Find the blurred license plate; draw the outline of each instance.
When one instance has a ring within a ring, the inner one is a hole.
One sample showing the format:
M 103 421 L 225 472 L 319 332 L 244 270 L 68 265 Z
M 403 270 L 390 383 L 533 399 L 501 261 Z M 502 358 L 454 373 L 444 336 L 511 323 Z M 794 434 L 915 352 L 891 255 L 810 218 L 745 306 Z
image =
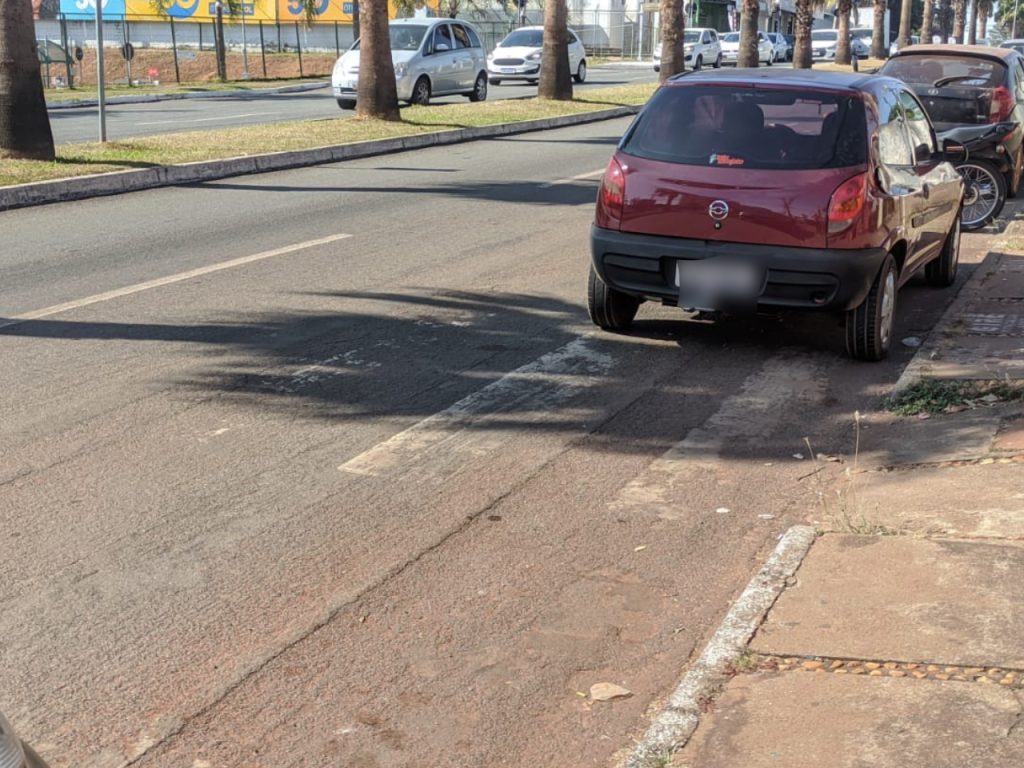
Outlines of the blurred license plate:
M 515 69 L 514 67 L 505 67 L 501 68 L 501 73 L 505 73 L 514 74 L 516 70 Z
M 675 283 L 679 290 L 678 305 L 683 308 L 708 311 L 753 309 L 762 287 L 763 274 L 761 269 L 749 263 L 718 258 L 710 258 L 698 260 L 680 260 L 676 262 Z

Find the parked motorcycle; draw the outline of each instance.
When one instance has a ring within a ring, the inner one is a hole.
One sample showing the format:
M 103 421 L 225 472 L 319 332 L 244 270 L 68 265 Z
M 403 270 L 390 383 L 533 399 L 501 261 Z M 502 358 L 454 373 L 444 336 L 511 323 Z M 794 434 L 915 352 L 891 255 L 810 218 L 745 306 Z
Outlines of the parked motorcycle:
M 1003 150 L 1003 139 L 1019 127 L 1014 121 L 974 126 L 961 126 L 938 133 L 937 137 L 947 156 L 963 154 L 961 158 L 951 160 L 964 179 L 965 188 L 961 222 L 962 228 L 969 231 L 979 229 L 995 219 L 1003 209 L 1007 193 L 1005 173 L 1009 168 L 1010 160 Z

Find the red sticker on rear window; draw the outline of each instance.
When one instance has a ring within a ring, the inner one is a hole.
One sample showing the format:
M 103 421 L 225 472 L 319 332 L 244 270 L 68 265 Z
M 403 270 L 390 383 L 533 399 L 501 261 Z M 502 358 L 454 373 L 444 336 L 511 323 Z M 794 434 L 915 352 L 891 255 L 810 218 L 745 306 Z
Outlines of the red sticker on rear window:
M 744 165 L 746 161 L 742 158 L 738 158 L 723 154 L 714 154 L 710 156 L 709 164 L 723 166 L 740 166 Z

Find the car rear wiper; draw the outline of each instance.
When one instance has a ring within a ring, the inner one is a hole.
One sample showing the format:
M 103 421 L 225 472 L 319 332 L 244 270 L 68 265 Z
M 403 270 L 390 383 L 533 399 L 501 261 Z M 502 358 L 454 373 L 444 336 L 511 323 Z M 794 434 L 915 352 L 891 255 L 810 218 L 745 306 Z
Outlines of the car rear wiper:
M 933 83 L 933 87 L 942 87 L 951 83 L 964 80 L 975 80 L 982 79 L 983 76 L 975 75 L 961 75 L 957 76 L 952 76 L 940 78 Z

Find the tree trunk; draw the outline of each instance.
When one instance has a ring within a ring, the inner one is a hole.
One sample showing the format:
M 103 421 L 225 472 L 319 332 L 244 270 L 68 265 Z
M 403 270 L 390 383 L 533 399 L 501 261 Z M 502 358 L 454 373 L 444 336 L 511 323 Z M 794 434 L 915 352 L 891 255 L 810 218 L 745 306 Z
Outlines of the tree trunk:
M 873 0 L 873 23 L 871 53 L 871 57 L 877 59 L 883 59 L 887 57 L 888 53 L 888 46 L 889 42 L 886 38 L 885 31 L 885 17 L 887 8 L 886 0 Z
M 794 32 L 795 38 L 793 60 L 793 69 L 808 69 L 812 68 L 811 29 L 813 22 L 813 0 L 797 0 L 795 7 L 795 21 Z
M 850 24 L 853 0 L 840 0 L 837 4 L 838 30 L 838 36 L 836 58 L 836 63 L 842 65 L 851 65 Z
M 953 0 L 954 19 L 953 28 L 953 36 L 958 44 L 964 43 L 964 35 L 966 24 L 966 10 L 967 12 L 966 0 Z
M 910 46 L 911 42 L 912 9 L 913 5 L 912 0 L 902 0 L 901 5 L 901 12 L 899 30 L 897 44 L 900 49 Z
M 933 33 L 932 33 L 934 10 L 934 0 L 924 0 L 921 34 L 921 42 L 924 44 L 930 44 L 932 41 Z
M 566 0 L 548 0 L 545 4 L 542 62 L 538 92 L 539 98 L 553 100 L 570 100 L 574 97 L 568 56 L 567 9 Z
M 683 42 L 685 23 L 685 15 L 683 9 L 683 0 L 661 0 L 660 9 L 662 53 L 659 80 L 663 81 L 685 70 Z
M 978 5 L 978 0 L 971 0 L 970 4 L 971 12 L 971 20 L 970 25 L 967 31 L 967 40 L 968 44 L 972 45 L 976 44 L 977 40 Z
M 362 0 L 360 58 L 357 99 L 357 113 L 359 117 L 396 121 L 400 120 L 388 25 L 389 21 L 388 0 Z
M 988 8 L 981 8 L 979 12 L 980 36 L 983 39 L 987 38 L 987 29 L 990 11 Z
M 939 12 L 939 22 L 938 24 L 943 44 L 947 43 L 951 35 L 952 5 L 952 0 L 939 0 L 938 10 Z
M 359 0 L 353 0 L 352 11 L 353 41 L 358 40 L 361 33 L 360 4 Z
M 740 38 L 737 62 L 737 67 L 759 67 L 758 44 L 758 28 L 759 6 L 758 0 L 742 0 L 740 15 Z
M 51 161 L 55 158 L 54 144 L 45 101 L 38 57 L 31 0 L 0 0 L 0 158 L 14 158 Z

